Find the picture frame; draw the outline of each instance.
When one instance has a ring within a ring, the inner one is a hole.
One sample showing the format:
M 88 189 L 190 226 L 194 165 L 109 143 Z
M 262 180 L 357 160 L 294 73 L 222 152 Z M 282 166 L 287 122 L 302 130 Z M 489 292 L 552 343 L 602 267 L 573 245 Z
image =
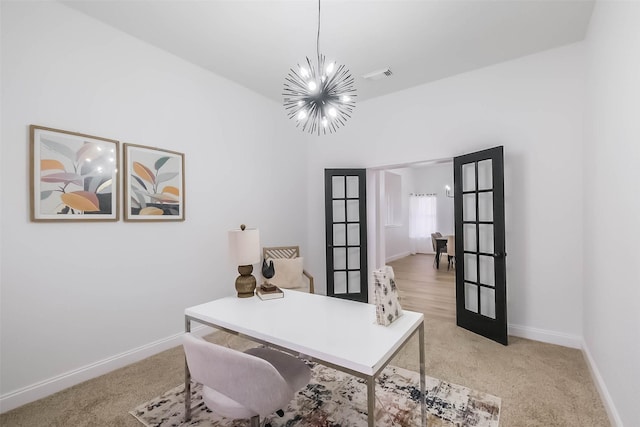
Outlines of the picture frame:
M 119 142 L 115 140 L 69 131 L 34 125 L 30 125 L 30 220 L 36 222 L 54 221 L 59 222 L 88 221 L 119 221 Z
M 178 152 L 147 146 L 125 143 L 124 148 L 124 221 L 185 221 L 185 205 L 184 154 Z

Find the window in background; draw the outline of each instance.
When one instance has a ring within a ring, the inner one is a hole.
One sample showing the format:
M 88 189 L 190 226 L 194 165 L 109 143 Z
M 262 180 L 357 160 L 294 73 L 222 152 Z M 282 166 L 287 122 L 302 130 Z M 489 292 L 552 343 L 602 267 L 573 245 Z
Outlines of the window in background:
M 411 194 L 409 200 L 409 229 L 410 249 L 412 254 L 419 253 L 429 253 L 433 251 L 431 239 L 431 234 L 436 232 L 437 208 L 437 198 L 435 194 Z

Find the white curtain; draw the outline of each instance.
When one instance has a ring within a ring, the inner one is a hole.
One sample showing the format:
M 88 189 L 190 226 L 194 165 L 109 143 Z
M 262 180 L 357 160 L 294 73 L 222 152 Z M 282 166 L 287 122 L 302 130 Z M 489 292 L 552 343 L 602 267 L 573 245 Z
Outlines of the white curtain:
M 410 249 L 412 254 L 421 253 L 432 253 L 433 249 L 431 237 L 432 233 L 436 232 L 436 223 L 437 199 L 435 195 L 411 194 L 409 201 L 409 229 Z

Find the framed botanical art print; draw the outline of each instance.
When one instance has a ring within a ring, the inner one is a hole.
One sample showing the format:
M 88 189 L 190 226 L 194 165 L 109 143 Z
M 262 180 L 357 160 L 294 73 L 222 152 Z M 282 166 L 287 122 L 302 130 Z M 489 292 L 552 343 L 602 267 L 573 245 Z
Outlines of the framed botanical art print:
M 124 144 L 125 177 L 124 182 L 124 221 L 181 221 L 185 220 L 184 173 L 184 154 L 152 147 L 130 144 Z
M 114 140 L 51 128 L 30 125 L 31 221 L 117 221 L 119 217 L 118 173 L 119 167 L 119 142 Z

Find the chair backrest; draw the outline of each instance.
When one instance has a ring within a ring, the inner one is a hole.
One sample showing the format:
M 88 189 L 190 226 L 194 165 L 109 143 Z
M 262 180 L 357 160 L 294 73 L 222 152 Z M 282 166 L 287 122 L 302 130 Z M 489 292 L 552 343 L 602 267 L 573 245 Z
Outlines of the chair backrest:
M 267 259 L 271 258 L 276 259 L 284 259 L 282 258 L 290 259 L 299 257 L 300 253 L 299 246 L 283 246 L 279 247 L 263 247 L 263 259 Z
M 299 246 L 281 246 L 277 247 L 263 247 L 263 260 L 274 259 L 293 259 L 300 258 L 300 251 Z M 302 268 L 302 260 L 300 260 L 300 265 L 295 265 L 295 269 L 302 269 L 301 274 L 307 277 L 308 281 L 308 292 L 314 293 L 314 280 L 312 275 Z M 284 286 L 282 287 L 296 288 L 301 291 L 300 287 L 305 288 L 302 278 L 301 276 L 299 284 L 295 284 L 290 286 Z M 276 275 L 278 275 L 279 268 L 275 268 Z M 289 282 L 297 281 L 297 277 L 295 280 L 286 280 Z M 293 264 L 297 264 L 294 261 Z
M 433 251 L 436 252 L 437 250 L 437 244 L 436 240 L 437 234 L 435 233 L 431 233 L 431 237 L 432 241 Z
M 275 407 L 284 399 L 289 399 L 294 392 L 275 367 L 265 360 L 255 356 L 211 343 L 188 333 L 184 335 L 183 344 L 190 373 L 194 380 L 232 399 L 241 405 L 261 415 L 267 415 L 280 408 Z
M 447 252 L 448 256 L 455 256 L 455 236 L 448 236 L 447 239 Z

